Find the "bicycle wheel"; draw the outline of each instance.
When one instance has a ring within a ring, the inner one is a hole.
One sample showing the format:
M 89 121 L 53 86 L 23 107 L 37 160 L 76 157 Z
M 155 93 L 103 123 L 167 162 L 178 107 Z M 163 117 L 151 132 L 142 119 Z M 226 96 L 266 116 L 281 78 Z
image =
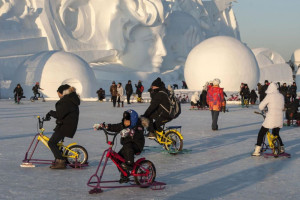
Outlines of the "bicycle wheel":
M 154 181 L 156 177 L 156 170 L 154 165 L 151 161 L 147 160 L 142 160 L 138 166 L 137 166 L 135 170 L 135 174 L 139 174 L 136 176 L 134 176 L 134 180 L 137 185 L 140 185 L 140 187 L 145 188 L 149 187 Z M 146 173 L 148 172 L 149 172 L 147 176 Z
M 183 145 L 183 141 L 180 136 L 179 136 L 177 132 L 170 130 L 172 131 L 167 132 L 165 136 L 166 138 L 164 142 L 165 142 L 164 146 L 167 151 L 171 154 L 176 154 L 182 150 Z
M 71 157 L 69 156 L 74 156 L 74 153 L 70 152 L 73 151 L 77 153 L 78 155 L 77 162 L 81 164 L 86 164 L 88 160 L 88 154 L 85 148 L 79 145 L 74 145 L 68 148 L 72 151 L 66 150 L 65 155 L 67 159 L 67 163 L 72 164 L 75 164 L 76 160 L 76 159 Z M 70 165 L 72 166 L 74 165 Z
M 280 144 L 278 139 L 275 139 L 271 142 L 273 143 L 273 147 L 272 152 L 273 150 L 274 157 L 278 157 L 278 156 L 280 153 Z

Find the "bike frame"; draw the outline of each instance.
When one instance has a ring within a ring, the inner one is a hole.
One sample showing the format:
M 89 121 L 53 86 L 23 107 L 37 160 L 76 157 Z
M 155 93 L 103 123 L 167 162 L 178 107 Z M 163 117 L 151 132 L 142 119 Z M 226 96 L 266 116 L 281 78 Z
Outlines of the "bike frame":
M 166 145 L 172 144 L 172 141 L 166 137 L 164 136 L 168 133 L 171 132 L 175 132 L 179 135 L 180 139 L 184 140 L 183 139 L 183 136 L 181 134 L 181 126 L 171 126 L 169 127 L 164 128 L 163 126 L 163 132 L 161 133 L 157 131 L 156 132 L 156 137 L 155 141 L 159 143 L 160 144 L 168 144 Z
M 105 132 L 107 144 L 109 145 L 109 148 L 104 151 L 101 158 L 95 173 L 90 177 L 86 185 L 95 189 L 90 190 L 90 193 L 101 193 L 103 188 L 114 188 L 135 187 L 141 187 L 138 185 L 133 184 L 129 185 L 117 186 L 113 185 L 103 186 L 102 184 L 112 183 L 116 183 L 119 181 L 117 180 L 112 180 L 104 181 L 102 180 L 105 169 L 107 165 L 108 159 L 110 159 L 117 167 L 120 172 L 125 176 L 134 176 L 132 177 L 141 176 L 148 176 L 150 172 L 149 172 L 148 168 L 143 170 L 147 172 L 144 174 L 137 174 L 135 173 L 136 169 L 145 158 L 141 158 L 136 161 L 133 166 L 133 169 L 130 174 L 126 174 L 128 173 L 121 167 L 121 163 L 125 162 L 125 159 L 122 157 L 112 149 L 116 137 L 118 133 L 111 133 L 107 132 L 105 129 L 101 129 Z M 154 181 L 153 183 L 149 183 L 142 186 L 148 187 L 146 186 L 152 186 L 154 190 L 162 190 L 166 184 L 161 182 L 156 182 Z M 108 136 L 106 135 L 113 135 L 113 139 L 112 141 L 108 141 Z M 101 171 L 98 177 L 98 174 L 101 167 Z M 96 178 L 96 181 L 92 181 L 93 178 Z
M 37 116 L 37 117 L 39 121 L 39 133 L 37 133 L 34 137 L 27 150 L 24 158 L 23 163 L 40 164 L 51 164 L 55 162 L 52 160 L 36 159 L 32 158 L 38 145 L 38 143 L 41 141 L 50 151 L 50 147 L 48 145 L 49 138 L 43 134 L 45 130 L 43 127 L 43 122 L 46 120 L 42 119 L 41 121 L 40 116 Z M 89 164 L 83 164 L 77 163 L 77 161 L 78 153 L 69 149 L 69 147 L 70 147 L 77 144 L 78 143 L 72 143 L 66 146 L 63 143 L 63 141 L 61 141 L 56 145 L 58 145 L 60 150 L 63 150 L 62 154 L 64 158 L 65 157 L 74 158 L 75 160 L 75 168 L 81 168 L 82 166 L 86 166 Z M 65 155 L 66 151 L 72 152 L 73 155 Z M 74 165 L 72 164 L 68 164 L 69 166 Z M 35 143 L 33 142 L 36 141 Z M 31 150 L 31 154 L 30 152 Z
M 278 138 L 278 137 L 274 135 L 269 131 L 268 130 L 265 136 L 264 135 L 263 142 L 261 148 L 262 151 L 265 151 L 269 149 L 273 149 L 274 148 L 273 141 Z M 264 119 L 265 117 L 265 115 L 261 113 L 257 112 L 255 112 L 253 113 L 259 114 L 263 116 Z M 265 143 L 265 139 L 267 136 L 268 144 Z

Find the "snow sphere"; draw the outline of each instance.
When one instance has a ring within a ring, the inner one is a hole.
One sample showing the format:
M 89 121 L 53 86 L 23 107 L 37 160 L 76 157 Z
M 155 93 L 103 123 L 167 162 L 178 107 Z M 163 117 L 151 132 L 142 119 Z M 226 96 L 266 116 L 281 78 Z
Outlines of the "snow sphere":
M 205 40 L 192 49 L 187 58 L 184 73 L 185 79 L 189 89 L 196 90 L 201 90 L 205 83 L 219 77 L 221 81 L 220 86 L 226 91 L 239 91 L 241 83 L 247 83 L 250 89 L 255 89 L 259 79 L 259 69 L 255 57 L 250 49 L 238 40 L 234 38 L 226 36 L 218 36 Z
M 41 91 L 45 97 L 56 98 L 58 97 L 57 93 L 57 89 L 60 85 L 64 84 L 68 84 L 76 88 L 77 93 L 82 97 L 95 97 L 95 89 L 96 81 L 95 76 L 92 70 L 86 61 L 85 61 L 78 56 L 71 53 L 60 51 L 49 51 L 36 54 L 29 58 L 23 63 L 18 67 L 15 78 L 12 85 L 13 86 L 20 82 L 23 88 L 25 96 L 29 97 L 33 95 L 32 88 L 36 82 L 40 82 L 40 86 L 43 90 Z
M 300 96 L 300 68 L 299 68 L 296 75 L 296 80 L 295 78 L 296 82 L 295 80 L 297 87 L 297 94 L 299 98 Z

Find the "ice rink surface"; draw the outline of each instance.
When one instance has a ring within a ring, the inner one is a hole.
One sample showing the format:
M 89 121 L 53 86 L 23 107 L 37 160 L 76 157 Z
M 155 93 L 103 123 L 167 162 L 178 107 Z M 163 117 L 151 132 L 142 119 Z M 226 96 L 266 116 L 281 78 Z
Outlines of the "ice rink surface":
M 211 117 L 209 111 L 191 111 L 188 104 L 182 104 L 182 114 L 167 125 L 181 125 L 184 138 L 184 153 L 176 155 L 168 155 L 161 146 L 147 138 L 144 151 L 139 157 L 145 157 L 154 163 L 157 173 L 156 180 L 167 183 L 166 189 L 161 191 L 139 188 L 106 189 L 103 193 L 91 195 L 87 192 L 91 189 L 86 185 L 89 178 L 95 171 L 102 153 L 108 146 L 105 142 L 105 137 L 101 132 L 92 130 L 93 124 L 101 122 L 112 123 L 117 123 L 121 121 L 122 113 L 127 109 L 134 109 L 141 115 L 147 109 L 148 103 L 140 104 L 134 103 L 130 105 L 125 104 L 125 108 L 113 108 L 111 102 L 81 102 L 80 109 L 80 119 L 77 132 L 73 139 L 65 139 L 66 144 L 76 142 L 85 147 L 89 154 L 89 167 L 79 170 L 69 168 L 65 170 L 51 170 L 48 165 L 38 165 L 34 168 L 20 168 L 21 164 L 29 144 L 37 131 L 37 115 L 43 116 L 50 110 L 55 110 L 55 101 L 37 102 L 24 101 L 19 105 L 7 100 L 1 100 L 0 106 L 0 199 L 44 199 L 133 199 L 168 199 L 172 200 L 179 199 L 228 199 L 232 200 L 255 199 L 300 199 L 300 168 L 300 129 L 295 127 L 283 127 L 280 132 L 287 152 L 292 154 L 292 158 L 277 158 L 251 157 L 257 134 L 263 121 L 262 117 L 253 113 L 257 110 L 257 106 L 242 108 L 237 105 L 229 105 L 229 112 L 220 114 L 219 121 L 219 131 L 211 131 Z M 105 180 L 117 180 L 119 176 L 117 168 L 110 162 L 105 174 Z M 53 159 L 51 152 L 40 144 L 35 154 L 36 158 Z M 55 120 L 53 119 L 49 122 L 45 123 L 46 135 L 50 136 L 55 125 Z M 121 145 L 117 143 L 116 150 L 120 149 Z

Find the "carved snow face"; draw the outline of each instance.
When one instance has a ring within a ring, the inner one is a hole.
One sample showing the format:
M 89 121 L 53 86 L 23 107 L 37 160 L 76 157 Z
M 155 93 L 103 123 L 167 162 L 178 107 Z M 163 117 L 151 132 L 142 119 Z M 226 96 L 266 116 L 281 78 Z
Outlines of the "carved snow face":
M 159 72 L 163 60 L 163 56 L 167 54 L 163 43 L 162 38 L 164 34 L 164 30 L 162 26 L 150 27 L 139 26 L 133 31 L 131 36 L 132 40 L 127 42 L 127 47 L 124 52 L 120 59 L 124 66 L 140 71 L 151 72 Z

